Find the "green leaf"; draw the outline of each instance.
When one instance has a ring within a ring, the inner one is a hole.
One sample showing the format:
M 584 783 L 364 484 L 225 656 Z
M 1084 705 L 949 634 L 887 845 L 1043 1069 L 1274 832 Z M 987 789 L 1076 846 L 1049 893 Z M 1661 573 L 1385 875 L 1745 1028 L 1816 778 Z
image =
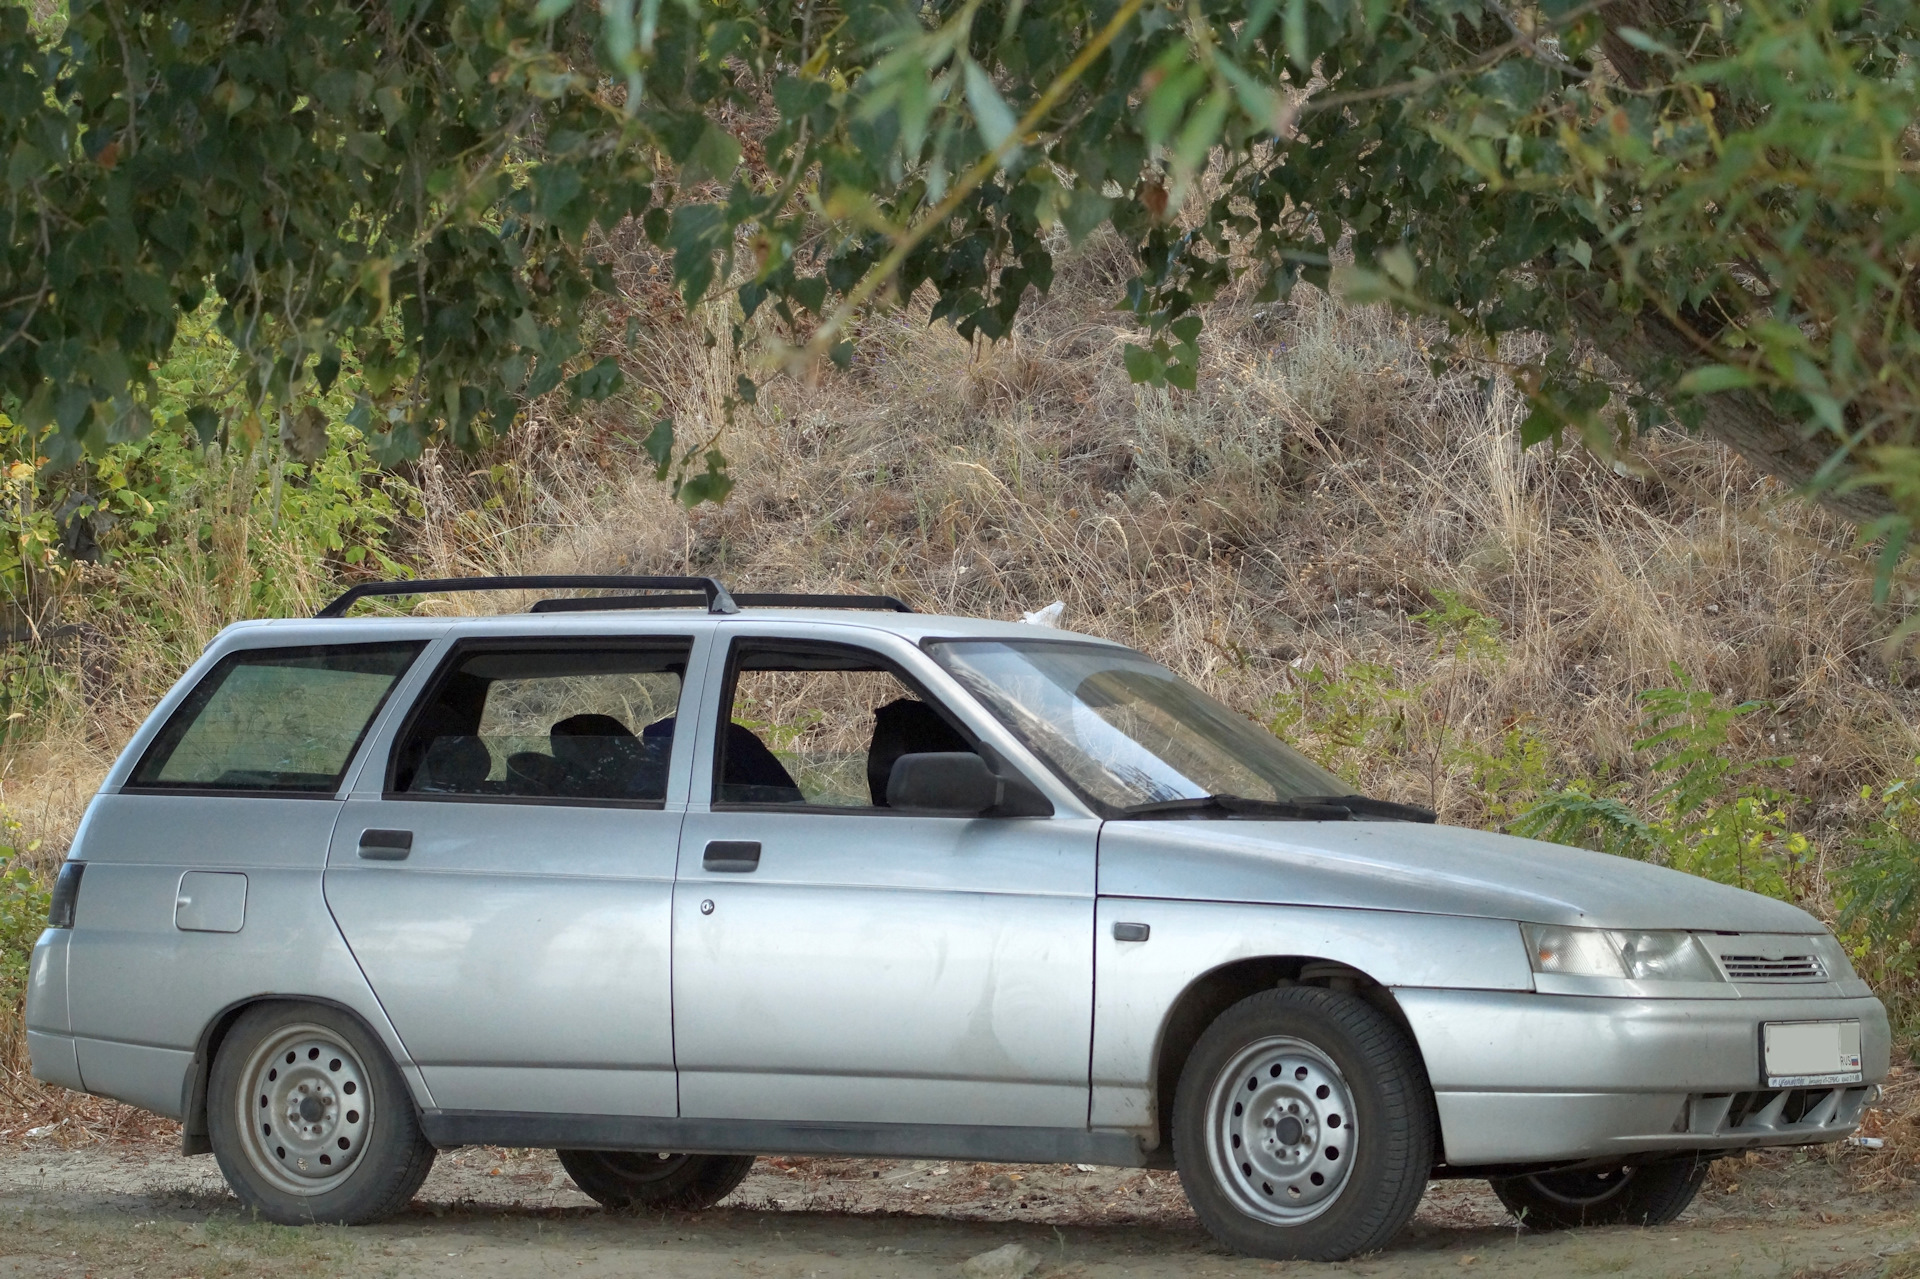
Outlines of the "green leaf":
M 683 505 L 690 508 L 705 502 L 718 502 L 724 500 L 733 487 L 733 480 L 727 472 L 727 461 L 718 449 L 709 449 L 704 456 L 706 470 L 702 473 L 688 478 L 680 484 L 676 496 Z
M 750 405 L 757 403 L 757 387 L 751 379 L 744 375 L 739 375 L 736 380 L 736 393 L 740 400 Z
M 1113 204 L 1111 199 L 1086 186 L 1076 186 L 1059 209 L 1060 219 L 1068 234 L 1070 242 L 1077 246 L 1109 218 Z
M 1288 0 L 1283 23 L 1285 47 L 1288 59 L 1298 71 L 1307 72 L 1311 67 L 1311 55 L 1308 47 L 1307 0 Z
M 989 149 L 996 149 L 1012 135 L 1017 125 L 1015 117 L 985 71 L 969 58 L 964 65 L 965 92 L 977 126 Z M 1014 152 L 1010 151 L 1005 160 L 1010 166 Z
M 682 180 L 691 184 L 707 177 L 723 180 L 730 176 L 741 159 L 741 146 L 727 131 L 710 122 L 701 131 L 697 142 L 683 165 Z
M 1190 169 L 1198 169 L 1204 164 L 1212 148 L 1219 138 L 1231 97 L 1230 92 L 1224 88 L 1216 88 L 1189 116 L 1174 146 L 1175 155 Z
M 674 428 L 671 416 L 658 419 L 642 443 L 642 449 L 655 464 L 655 480 L 665 480 L 671 467 L 674 438 Z
M 1162 375 L 1163 363 L 1152 351 L 1129 342 L 1123 349 L 1123 360 L 1130 382 L 1136 384 L 1158 383 Z
M 1680 393 L 1697 395 L 1751 388 L 1759 383 L 1758 377 L 1748 369 L 1720 364 L 1693 369 L 1680 379 L 1677 389 Z
M 1384 271 L 1403 288 L 1412 289 L 1417 276 L 1417 266 L 1410 252 L 1402 245 L 1395 245 L 1379 253 L 1378 259 Z

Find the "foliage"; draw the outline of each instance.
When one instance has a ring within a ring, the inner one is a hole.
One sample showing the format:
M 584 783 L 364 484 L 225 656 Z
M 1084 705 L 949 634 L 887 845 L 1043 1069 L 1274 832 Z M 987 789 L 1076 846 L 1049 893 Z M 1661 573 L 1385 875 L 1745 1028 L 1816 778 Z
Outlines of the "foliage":
M 1358 788 L 1361 769 L 1368 761 L 1382 755 L 1399 756 L 1406 753 L 1410 737 L 1408 705 L 1415 695 L 1399 685 L 1394 671 L 1386 665 L 1362 661 L 1350 663 L 1334 672 L 1316 665 L 1294 673 L 1291 689 L 1277 698 L 1267 727 L 1283 740 L 1299 740 L 1311 746 L 1319 762 Z
M 51 893 L 21 860 L 18 851 L 10 844 L 0 844 L 0 1018 L 12 1020 L 24 996 L 31 949 L 46 924 Z M 0 810 L 0 835 L 10 839 L 20 825 Z
M 166 357 L 183 316 L 210 299 L 240 360 L 241 402 L 224 417 L 202 403 L 181 414 L 202 433 L 256 438 L 275 409 L 334 381 L 344 350 L 360 351 L 367 383 L 352 416 L 384 463 L 411 455 L 438 432 L 468 446 L 509 425 L 521 402 L 564 387 L 582 399 L 612 395 L 623 374 L 585 339 L 640 322 L 596 305 L 613 290 L 604 245 L 631 218 L 667 254 L 685 303 L 731 298 L 734 343 L 757 347 L 759 377 L 848 358 L 858 315 L 930 285 L 933 317 L 993 340 L 1008 332 L 1027 292 L 1051 287 L 1055 228 L 1074 241 L 1111 225 L 1140 262 L 1122 300 L 1146 331 L 1125 353 L 1134 379 L 1192 389 L 1199 374 L 1200 307 L 1248 270 L 1266 297 L 1328 278 L 1349 251 L 1355 289 L 1446 320 L 1463 352 L 1512 377 L 1533 404 L 1530 439 L 1574 425 L 1598 447 L 1673 408 L 1791 480 L 1808 482 L 1897 542 L 1920 503 L 1913 246 L 1920 241 L 1916 11 L 1909 0 L 1808 0 L 1728 6 L 1716 0 L 1196 0 L 1183 6 L 1143 0 L 776 0 L 664 4 L 657 0 L 402 0 L 386 5 L 77 0 L 57 34 L 33 30 L 22 7 L 0 8 L 1 393 L 57 463 L 138 435 L 162 418 L 148 368 Z M 681 439 L 663 422 L 648 449 L 690 502 L 725 494 L 717 433 Z M 1503 366 L 1498 338 L 1522 329 L 1548 335 L 1542 355 Z
M 1760 774 L 1793 763 L 1785 758 L 1739 759 L 1730 748 L 1731 729 L 1741 719 L 1764 708 L 1756 701 L 1725 707 L 1675 665 L 1672 685 L 1642 693 L 1644 735 L 1633 748 L 1649 756 L 1653 775 L 1666 779 L 1652 797 L 1651 814 L 1640 813 L 1617 796 L 1598 792 L 1588 783 L 1577 782 L 1546 796 L 1517 816 L 1510 826 L 1514 833 L 1650 860 L 1756 892 L 1792 900 L 1808 888 L 1810 843 L 1804 834 L 1791 828 L 1785 808 L 1786 795 L 1761 781 Z
M 102 626 L 120 632 L 141 625 L 167 635 L 175 669 L 226 619 L 310 612 L 332 579 L 369 565 L 393 576 L 407 572 L 390 551 L 397 525 L 415 505 L 409 484 L 379 470 L 362 435 L 344 420 L 351 413 L 357 370 L 350 355 L 331 393 L 304 397 L 277 438 L 204 444 L 191 428 L 166 424 L 140 439 L 109 446 L 79 466 L 61 470 L 36 457 L 34 433 L 0 413 L 0 599 L 4 599 L 9 641 L 0 651 L 0 739 L 47 704 L 71 647 Z M 198 397 L 237 410 L 244 395 L 229 376 L 237 355 L 215 331 L 210 307 L 185 319 L 168 361 L 151 372 L 158 407 L 174 411 Z M 88 619 L 87 601 L 111 597 L 110 616 Z
M 1871 789 L 1863 789 L 1862 799 L 1877 799 L 1881 808 L 1854 842 L 1854 855 L 1839 876 L 1841 893 L 1841 924 L 1866 942 L 1858 953 L 1882 971 L 1875 976 L 1913 979 L 1920 970 L 1920 784 L 1910 777 L 1885 785 L 1875 797 Z

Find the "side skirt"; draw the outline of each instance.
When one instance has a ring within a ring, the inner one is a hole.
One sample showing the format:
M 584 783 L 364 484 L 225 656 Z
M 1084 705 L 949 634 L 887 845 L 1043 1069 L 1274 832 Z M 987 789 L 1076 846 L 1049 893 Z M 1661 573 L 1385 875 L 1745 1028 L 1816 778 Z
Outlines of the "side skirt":
M 485 1111 L 425 1110 L 421 1117 L 422 1132 L 441 1150 L 469 1144 L 511 1147 L 663 1151 L 680 1153 L 861 1156 L 1036 1163 L 1082 1163 L 1127 1167 L 1144 1167 L 1148 1158 L 1133 1133 L 1001 1126 L 836 1123 L 789 1123 L 755 1120 L 616 1116 Z

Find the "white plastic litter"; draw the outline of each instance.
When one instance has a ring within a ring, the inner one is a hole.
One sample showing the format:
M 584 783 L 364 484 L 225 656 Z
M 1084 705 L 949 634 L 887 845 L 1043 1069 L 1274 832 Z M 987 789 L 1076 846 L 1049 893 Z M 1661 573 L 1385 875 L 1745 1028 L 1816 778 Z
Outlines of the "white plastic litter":
M 1022 614 L 1022 621 L 1027 624 L 1050 628 L 1057 628 L 1065 608 L 1064 600 L 1057 600 L 1052 603 L 1036 611 Z
M 1869 1149 L 1879 1149 L 1884 1147 L 1884 1139 L 1877 1137 L 1857 1136 L 1849 1139 L 1849 1145 Z

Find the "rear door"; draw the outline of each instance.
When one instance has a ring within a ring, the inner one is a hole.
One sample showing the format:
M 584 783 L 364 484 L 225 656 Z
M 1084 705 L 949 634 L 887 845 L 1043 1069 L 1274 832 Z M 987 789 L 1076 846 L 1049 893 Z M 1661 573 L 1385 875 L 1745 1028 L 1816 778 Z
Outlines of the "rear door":
M 472 640 L 454 644 L 395 740 L 383 768 L 369 766 L 346 802 L 329 853 L 326 896 L 349 944 L 441 1109 L 648 1116 L 675 1115 L 669 941 L 675 855 L 686 795 L 687 749 L 674 728 L 698 636 L 689 632 L 638 639 Z

